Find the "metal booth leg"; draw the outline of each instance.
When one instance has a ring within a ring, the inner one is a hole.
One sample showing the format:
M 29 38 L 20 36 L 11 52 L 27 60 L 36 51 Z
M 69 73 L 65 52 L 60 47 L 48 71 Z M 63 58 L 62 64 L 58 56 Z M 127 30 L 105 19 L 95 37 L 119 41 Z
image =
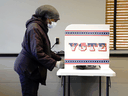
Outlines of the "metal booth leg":
M 63 96 L 65 96 L 65 76 L 63 76 Z
M 101 96 L 101 76 L 99 76 L 99 96 Z
M 68 96 L 70 96 L 70 76 L 68 76 Z
M 109 96 L 109 87 L 111 87 L 111 84 L 110 77 L 106 77 L 106 96 Z

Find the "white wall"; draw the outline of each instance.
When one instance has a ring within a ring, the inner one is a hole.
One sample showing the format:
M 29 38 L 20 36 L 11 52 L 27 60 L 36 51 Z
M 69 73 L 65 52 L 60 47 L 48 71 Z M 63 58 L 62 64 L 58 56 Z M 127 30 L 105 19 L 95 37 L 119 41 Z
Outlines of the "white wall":
M 67 25 L 68 26 L 70 24 L 104 24 L 105 22 L 105 0 L 53 0 L 55 1 L 51 0 L 1 0 L 0 3 L 0 14 L 1 12 L 0 19 L 0 27 L 1 25 L 0 31 L 1 35 L 0 36 L 0 45 L 2 45 L 0 48 L 0 53 L 19 53 L 21 49 L 21 43 L 24 35 L 25 29 L 25 24 L 27 20 L 31 18 L 31 15 L 35 13 L 36 8 L 40 6 L 45 4 L 49 4 L 53 6 L 59 11 L 60 15 L 60 21 L 58 21 L 57 27 L 53 28 L 55 29 L 50 30 L 49 34 L 51 41 L 51 45 L 55 44 L 54 43 L 54 39 L 55 37 L 59 37 L 60 39 L 60 45 L 57 45 L 55 49 L 54 47 L 54 50 L 64 50 L 64 31 Z

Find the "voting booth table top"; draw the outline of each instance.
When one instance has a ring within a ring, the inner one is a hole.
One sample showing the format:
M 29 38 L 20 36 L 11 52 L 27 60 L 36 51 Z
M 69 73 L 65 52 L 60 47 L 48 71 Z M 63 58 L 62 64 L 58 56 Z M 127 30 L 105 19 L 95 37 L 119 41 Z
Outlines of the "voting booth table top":
M 109 25 L 101 24 L 72 24 L 68 26 L 67 26 L 65 30 L 65 55 L 65 62 L 64 69 L 59 69 L 57 72 L 57 76 L 62 76 L 63 78 L 64 85 L 63 88 L 64 93 L 63 95 L 65 96 L 65 78 L 67 75 L 68 79 L 68 96 L 70 96 L 70 76 L 99 76 L 99 96 L 101 96 L 101 76 L 105 76 L 106 78 L 106 96 L 109 96 L 109 89 L 110 77 L 116 75 L 114 71 L 113 70 L 109 68 L 109 28 L 110 30 Z M 85 69 L 80 69 L 76 66 L 86 66 Z

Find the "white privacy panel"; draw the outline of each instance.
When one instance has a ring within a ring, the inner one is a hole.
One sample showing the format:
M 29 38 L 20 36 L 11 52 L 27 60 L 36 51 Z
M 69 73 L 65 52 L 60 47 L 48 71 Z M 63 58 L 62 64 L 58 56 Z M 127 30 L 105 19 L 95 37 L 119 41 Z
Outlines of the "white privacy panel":
M 70 24 L 65 30 L 65 66 L 68 65 L 89 65 L 109 65 L 109 25 L 101 24 Z

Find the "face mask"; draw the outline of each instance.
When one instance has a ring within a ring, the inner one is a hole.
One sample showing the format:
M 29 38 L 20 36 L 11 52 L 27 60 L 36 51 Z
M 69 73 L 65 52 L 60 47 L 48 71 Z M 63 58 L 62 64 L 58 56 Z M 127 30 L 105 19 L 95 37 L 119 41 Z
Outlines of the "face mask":
M 50 25 L 48 22 L 48 28 L 53 28 L 58 24 L 56 22 L 52 22 L 52 20 Z

